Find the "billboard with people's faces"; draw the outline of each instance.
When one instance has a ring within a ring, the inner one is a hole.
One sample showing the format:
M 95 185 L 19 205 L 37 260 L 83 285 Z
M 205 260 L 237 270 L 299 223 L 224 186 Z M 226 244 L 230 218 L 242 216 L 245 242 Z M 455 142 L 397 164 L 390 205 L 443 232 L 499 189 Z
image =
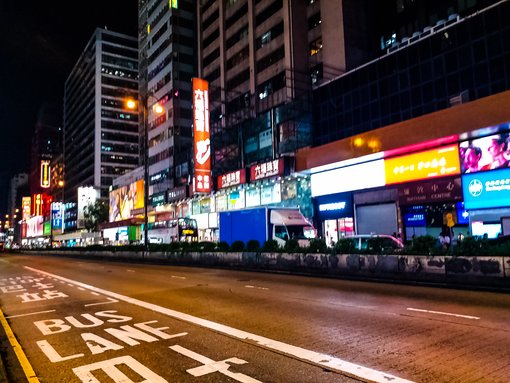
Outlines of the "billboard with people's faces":
M 123 186 L 110 192 L 109 211 L 109 221 L 112 222 L 131 218 L 131 211 L 134 209 L 139 209 L 144 207 L 144 180 L 139 180 L 127 186 Z
M 509 133 L 502 133 L 462 142 L 459 147 L 461 163 L 462 173 L 472 173 L 489 170 L 507 168 L 510 166 Z

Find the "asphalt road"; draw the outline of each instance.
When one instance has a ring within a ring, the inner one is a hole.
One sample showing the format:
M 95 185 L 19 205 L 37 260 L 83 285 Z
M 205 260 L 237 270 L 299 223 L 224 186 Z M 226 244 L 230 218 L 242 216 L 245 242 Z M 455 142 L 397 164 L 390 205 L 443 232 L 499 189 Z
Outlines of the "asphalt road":
M 381 382 L 510 382 L 510 298 L 509 294 L 386 284 L 204 268 L 192 268 L 40 256 L 4 255 L 0 259 L 0 306 L 6 319 L 7 332 L 12 331 L 22 351 L 20 367 L 15 367 L 12 358 L 6 363 L 14 381 L 27 381 L 25 375 L 33 375 L 40 382 L 223 382 L 312 382 L 316 383 L 368 381 Z

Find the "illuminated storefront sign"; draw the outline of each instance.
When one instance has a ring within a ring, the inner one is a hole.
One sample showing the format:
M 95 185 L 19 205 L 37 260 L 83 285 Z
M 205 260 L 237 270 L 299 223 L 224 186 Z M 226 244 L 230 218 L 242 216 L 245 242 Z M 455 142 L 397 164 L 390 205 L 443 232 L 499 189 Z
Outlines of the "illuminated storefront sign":
M 384 160 L 384 164 L 386 177 L 386 184 L 392 184 L 431 178 L 442 177 L 450 175 L 456 175 L 460 173 L 460 164 L 457 145 L 450 145 L 444 147 L 394 158 Z
M 279 159 L 260 164 L 256 165 L 250 167 L 250 179 L 252 182 L 261 179 L 263 179 L 275 176 L 280 176 L 284 174 L 285 167 L 284 164 L 284 158 Z
M 246 183 L 246 171 L 245 169 L 242 169 L 222 175 L 218 176 L 218 189 L 227 188 L 225 187 L 235 186 Z
M 174 188 L 168 191 L 168 195 L 167 198 L 169 203 L 171 202 L 178 201 L 184 199 L 188 197 L 188 187 L 186 186 L 182 186 L 180 187 Z
M 252 188 L 247 190 L 246 191 L 246 207 L 253 207 L 260 206 L 260 189 L 258 188 Z
M 27 221 L 27 232 L 26 236 L 30 238 L 38 237 L 43 235 L 43 217 L 41 216 L 34 216 Z
M 353 217 L 353 196 L 351 192 L 344 193 L 339 193 L 331 195 L 323 196 L 315 198 L 316 207 L 317 207 L 318 216 L 320 220 L 337 219 L 345 217 Z
M 26 197 L 22 197 L 22 219 L 26 221 L 31 217 L 31 197 L 27 196 Z
M 384 186 L 385 182 L 384 169 L 384 160 L 377 160 L 369 162 L 317 173 L 311 175 L 311 191 L 312 197 L 320 196 L 369 188 Z
M 346 202 L 344 201 L 340 202 L 338 202 L 323 204 L 319 205 L 319 211 L 330 211 L 341 210 L 345 209 L 346 205 Z
M 40 172 L 40 186 L 43 188 L 48 188 L 51 186 L 50 177 L 50 161 L 41 161 Z
M 208 82 L 199 78 L 193 78 L 193 99 L 194 143 L 194 191 L 200 193 L 207 193 L 211 192 L 211 163 L 210 156 L 211 152 L 210 145 L 209 107 L 209 99 Z
M 276 183 L 271 185 L 265 186 L 261 188 L 261 205 L 265 205 L 282 202 L 281 201 L 281 187 L 280 183 Z
M 510 169 L 503 169 L 494 171 L 471 174 L 466 174 L 462 176 L 462 180 L 464 199 L 464 205 L 466 209 L 475 209 L 499 207 L 510 206 Z
M 246 207 L 245 202 L 245 191 L 243 190 L 236 190 L 238 191 L 231 192 L 228 196 L 228 209 L 230 210 L 237 209 L 241 209 Z
M 446 178 L 417 182 L 403 185 L 399 185 L 398 192 L 400 205 L 411 205 L 428 203 L 447 202 L 462 201 L 462 194 L 461 177 L 448 177 Z

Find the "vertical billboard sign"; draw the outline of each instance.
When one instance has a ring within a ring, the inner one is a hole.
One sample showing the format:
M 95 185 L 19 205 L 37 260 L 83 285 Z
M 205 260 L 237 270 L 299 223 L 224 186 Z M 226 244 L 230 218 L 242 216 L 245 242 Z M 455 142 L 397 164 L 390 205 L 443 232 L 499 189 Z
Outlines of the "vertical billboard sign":
M 26 197 L 22 197 L 22 218 L 25 222 L 26 221 L 31 217 L 31 197 L 27 196 Z
M 61 234 L 63 231 L 63 207 L 61 202 L 53 202 L 51 205 L 51 225 L 53 233 L 54 234 Z
M 42 214 L 42 194 L 35 194 L 33 197 L 33 205 L 34 203 L 32 210 L 34 216 L 41 216 Z
M 44 160 L 42 162 L 41 160 L 40 175 L 40 186 L 43 188 L 49 188 L 51 184 L 50 183 L 50 161 Z
M 93 187 L 78 187 L 78 195 L 77 228 L 83 228 L 85 224 L 84 219 L 85 219 L 84 212 L 85 207 L 95 203 L 99 196 L 99 193 L 97 189 Z
M 210 193 L 212 185 L 211 183 L 210 136 L 209 113 L 209 99 L 208 82 L 199 78 L 193 78 L 193 109 L 194 131 L 194 191 L 200 193 Z

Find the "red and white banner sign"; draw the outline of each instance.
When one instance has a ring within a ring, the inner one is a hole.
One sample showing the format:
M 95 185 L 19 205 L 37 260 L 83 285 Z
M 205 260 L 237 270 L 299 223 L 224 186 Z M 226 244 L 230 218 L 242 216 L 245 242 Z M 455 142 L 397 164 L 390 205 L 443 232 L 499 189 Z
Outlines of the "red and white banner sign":
M 253 181 L 266 178 L 280 175 L 280 176 L 284 174 L 284 159 L 280 158 L 275 160 L 260 164 L 256 165 L 250 167 L 250 179 L 253 183 Z
M 211 154 L 210 145 L 209 103 L 209 99 L 208 82 L 199 78 L 193 78 L 193 109 L 194 131 L 194 191 L 200 193 L 210 193 L 212 188 L 211 171 L 211 162 L 210 158 Z
M 227 188 L 225 187 L 235 186 L 246 183 L 246 171 L 245 169 L 241 169 L 236 171 L 232 172 L 219 176 L 218 177 L 218 189 Z

